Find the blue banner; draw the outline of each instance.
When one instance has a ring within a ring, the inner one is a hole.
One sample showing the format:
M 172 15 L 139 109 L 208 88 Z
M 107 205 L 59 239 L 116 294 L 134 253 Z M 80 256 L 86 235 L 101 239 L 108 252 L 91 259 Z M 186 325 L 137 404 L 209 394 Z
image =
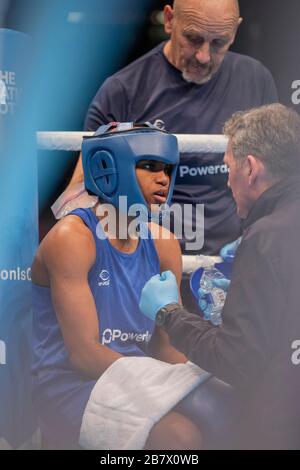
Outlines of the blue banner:
M 37 426 L 30 398 L 30 342 L 31 320 L 31 301 L 30 268 L 38 242 L 37 227 L 37 178 L 35 149 L 34 108 L 30 89 L 31 59 L 31 41 L 26 35 L 15 31 L 2 29 L 0 33 L 0 448 L 19 448 L 30 438 Z

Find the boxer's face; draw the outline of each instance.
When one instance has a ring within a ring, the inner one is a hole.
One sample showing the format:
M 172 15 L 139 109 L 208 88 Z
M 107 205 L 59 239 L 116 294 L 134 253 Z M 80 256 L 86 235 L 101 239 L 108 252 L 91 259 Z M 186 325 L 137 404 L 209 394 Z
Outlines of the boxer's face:
M 143 160 L 138 162 L 136 169 L 136 176 L 142 192 L 149 208 L 153 204 L 159 205 L 167 203 L 166 202 L 169 190 L 170 181 L 170 177 L 172 169 L 172 165 L 166 165 L 165 163 L 151 160 Z
M 151 205 L 161 205 L 166 203 L 170 184 L 170 178 L 172 171 L 172 165 L 153 160 L 140 160 L 136 166 L 136 174 L 137 180 L 149 209 L 151 209 Z M 116 132 L 118 129 L 114 129 L 108 132 Z M 140 126 L 136 126 L 137 130 Z
M 165 7 L 165 19 L 166 31 L 171 34 L 171 39 L 165 49 L 165 53 L 170 62 L 177 68 L 182 71 L 183 77 L 186 81 L 198 84 L 203 84 L 209 81 L 217 71 L 222 63 L 227 52 L 234 40 L 238 26 L 242 20 L 238 18 L 234 9 L 230 8 L 230 1 L 226 8 L 217 8 L 218 4 L 212 0 L 211 4 L 205 1 L 201 9 L 195 2 L 188 0 L 186 4 L 181 6 L 178 11 L 172 10 L 170 6 Z

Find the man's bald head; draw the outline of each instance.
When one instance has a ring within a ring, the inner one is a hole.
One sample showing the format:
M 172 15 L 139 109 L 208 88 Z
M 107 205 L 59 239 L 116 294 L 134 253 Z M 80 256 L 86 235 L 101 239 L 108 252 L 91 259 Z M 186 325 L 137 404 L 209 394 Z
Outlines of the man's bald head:
M 223 13 L 225 12 L 231 14 L 238 20 L 240 16 L 240 11 L 239 4 L 238 0 L 174 0 L 173 7 L 176 14 L 179 14 L 189 10 L 192 7 L 199 9 L 199 11 L 215 11 L 215 13 L 217 9 L 217 14 Z
M 183 77 L 186 81 L 198 84 L 203 84 L 210 80 L 217 71 L 221 65 L 228 49 L 233 42 L 239 25 L 242 20 L 239 16 L 239 5 L 238 0 L 175 0 L 173 8 L 168 5 L 164 8 L 165 22 L 165 31 L 171 36 L 171 40 L 166 44 L 164 52 L 168 60 L 177 68 L 182 71 Z

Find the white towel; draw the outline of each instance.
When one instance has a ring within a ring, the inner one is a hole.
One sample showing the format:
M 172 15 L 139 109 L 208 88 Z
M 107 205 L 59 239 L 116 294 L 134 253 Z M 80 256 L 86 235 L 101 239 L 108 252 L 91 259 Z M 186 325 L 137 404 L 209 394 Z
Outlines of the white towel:
M 83 416 L 80 435 L 80 445 L 86 449 L 99 450 L 135 450 L 142 449 L 154 424 L 156 423 L 198 385 L 207 379 L 210 375 L 191 362 L 173 365 L 147 357 L 123 357 L 112 364 L 98 380 L 91 394 Z

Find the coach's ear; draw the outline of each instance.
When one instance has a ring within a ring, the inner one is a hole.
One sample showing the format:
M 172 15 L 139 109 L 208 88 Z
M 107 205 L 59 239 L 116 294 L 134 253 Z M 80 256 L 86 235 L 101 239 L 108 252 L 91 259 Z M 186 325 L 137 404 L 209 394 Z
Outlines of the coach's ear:
M 164 8 L 164 28 L 166 33 L 170 35 L 171 35 L 173 29 L 174 17 L 174 11 L 170 5 L 166 5 Z
M 247 174 L 246 175 L 248 179 L 248 183 L 249 187 L 253 188 L 257 182 L 259 178 L 265 175 L 266 171 L 264 166 L 261 160 L 260 160 L 256 157 L 252 155 L 248 155 L 246 161 L 245 170 Z
M 241 16 L 238 20 L 234 33 L 230 42 L 230 46 L 234 43 L 239 27 L 243 21 L 243 19 Z

